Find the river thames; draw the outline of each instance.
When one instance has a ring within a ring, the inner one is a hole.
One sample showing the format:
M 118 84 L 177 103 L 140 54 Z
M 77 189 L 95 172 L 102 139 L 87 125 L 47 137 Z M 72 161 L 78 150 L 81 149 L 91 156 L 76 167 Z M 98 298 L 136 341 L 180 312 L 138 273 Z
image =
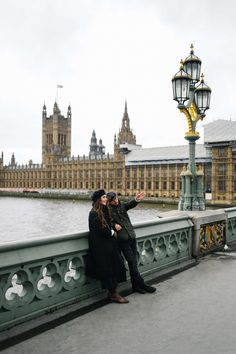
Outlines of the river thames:
M 0 197 L 0 244 L 11 241 L 29 239 L 57 235 L 63 235 L 88 230 L 88 214 L 91 208 L 91 201 L 85 201 L 61 200 L 30 198 Z M 176 209 L 178 206 L 166 206 L 164 210 L 160 204 L 153 204 L 139 203 L 137 207 L 129 211 L 130 218 L 133 223 L 157 218 L 159 213 L 171 209 Z

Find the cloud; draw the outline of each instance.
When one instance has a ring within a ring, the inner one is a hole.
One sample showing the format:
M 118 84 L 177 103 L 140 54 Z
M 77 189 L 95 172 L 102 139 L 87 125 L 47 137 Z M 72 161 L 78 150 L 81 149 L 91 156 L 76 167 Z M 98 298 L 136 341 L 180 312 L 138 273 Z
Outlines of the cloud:
M 48 114 L 52 114 L 58 82 L 64 86 L 59 93 L 58 101 L 62 114 L 66 115 L 68 104 L 72 106 L 72 154 L 88 154 L 90 139 L 94 128 L 98 138 L 102 138 L 107 151 L 113 152 L 113 137 L 120 127 L 126 98 L 132 128 L 137 137 L 137 142 L 146 147 L 183 144 L 187 125 L 184 115 L 180 114 L 172 97 L 171 77 L 179 70 L 179 60 L 188 56 L 190 44 L 194 42 L 196 54 L 202 59 L 202 70 L 205 74 L 206 82 L 212 89 L 212 103 L 204 122 L 209 122 L 215 118 L 229 118 L 236 119 L 235 108 L 235 75 L 234 64 L 236 57 L 236 47 L 231 41 L 235 34 L 234 16 L 235 6 L 233 1 L 227 1 L 227 6 L 220 1 L 200 0 L 196 3 L 177 1 L 107 1 L 44 0 L 38 1 L 21 0 L 4 2 L 1 6 L 0 21 L 1 71 L 0 120 L 0 149 L 5 151 L 5 161 L 8 162 L 13 151 L 18 162 L 24 163 L 28 161 L 30 152 L 35 162 L 41 162 L 41 119 L 42 105 L 46 103 Z M 202 122 L 197 126 L 202 136 Z

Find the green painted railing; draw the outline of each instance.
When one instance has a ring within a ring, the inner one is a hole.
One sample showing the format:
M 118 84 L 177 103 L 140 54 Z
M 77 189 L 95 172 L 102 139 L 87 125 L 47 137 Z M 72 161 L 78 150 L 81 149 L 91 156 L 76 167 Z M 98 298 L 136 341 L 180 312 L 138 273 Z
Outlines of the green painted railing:
M 236 208 L 234 207 L 235 208 L 230 208 L 224 209 L 225 212 L 227 216 L 227 222 L 226 239 L 226 243 L 230 245 L 231 244 L 236 242 Z
M 101 291 L 99 282 L 86 278 L 84 274 L 84 265 L 88 244 L 87 240 L 88 232 L 81 232 L 77 234 L 51 237 L 27 241 L 8 243 L 0 245 L 0 331 L 9 328 L 17 324 L 39 316 L 75 302 L 80 301 Z M 192 222 L 189 216 L 161 218 L 155 221 L 136 224 L 135 229 L 137 236 L 139 267 L 141 272 L 144 276 L 154 274 L 164 268 L 168 268 L 191 259 L 192 255 Z

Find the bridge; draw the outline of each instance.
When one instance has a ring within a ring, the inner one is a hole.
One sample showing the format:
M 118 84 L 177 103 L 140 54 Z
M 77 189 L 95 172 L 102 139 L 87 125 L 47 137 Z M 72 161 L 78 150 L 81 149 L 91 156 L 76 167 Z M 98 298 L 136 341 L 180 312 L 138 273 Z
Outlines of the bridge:
M 60 236 L 43 240 L 37 240 L 1 246 L 0 251 L 1 286 L 0 319 L 1 330 L 0 337 L 0 345 L 4 353 L 127 353 L 220 353 L 235 353 L 236 339 L 234 334 L 235 310 L 234 302 L 236 286 L 234 281 L 236 252 L 235 244 L 236 238 L 236 208 L 231 208 L 223 210 L 185 213 L 161 215 L 157 221 L 135 224 L 139 254 L 139 267 L 146 280 L 157 285 L 157 293 L 143 295 L 131 293 L 129 283 L 123 284 L 122 291 L 130 300 L 129 304 L 121 305 L 108 303 L 96 282 L 85 280 L 83 273 L 83 256 L 86 252 L 87 246 L 86 240 L 87 234 Z M 224 250 L 225 243 L 229 246 L 229 250 Z

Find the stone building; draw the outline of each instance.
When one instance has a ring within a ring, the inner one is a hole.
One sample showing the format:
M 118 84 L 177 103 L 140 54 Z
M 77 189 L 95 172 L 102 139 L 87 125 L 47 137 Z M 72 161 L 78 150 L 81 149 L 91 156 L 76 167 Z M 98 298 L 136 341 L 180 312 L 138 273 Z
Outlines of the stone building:
M 0 188 L 10 188 L 49 189 L 53 190 L 62 189 L 72 189 L 79 192 L 86 191 L 90 192 L 95 189 L 102 188 L 115 191 L 121 195 L 134 195 L 137 191 L 144 190 L 148 197 L 155 197 L 162 200 L 179 198 L 181 187 L 181 173 L 188 163 L 189 150 L 188 145 L 150 148 L 144 148 L 136 143 L 136 138 L 130 127 L 130 120 L 127 108 L 127 104 L 125 101 L 125 108 L 119 132 L 114 137 L 114 150 L 113 154 L 106 153 L 101 138 L 97 144 L 96 134 L 93 130 L 90 143 L 88 156 L 71 156 L 71 121 L 72 115 L 70 105 L 68 108 L 66 117 L 62 115 L 56 102 L 54 105 L 53 114 L 48 117 L 45 104 L 43 108 L 42 117 L 42 164 L 17 165 L 14 153 L 10 165 L 4 165 L 3 152 L 0 159 Z M 217 120 L 204 126 L 204 144 L 196 144 L 196 165 L 204 173 L 204 189 L 208 194 L 213 204 L 219 203 L 227 205 L 236 203 L 236 122 L 223 120 Z
M 42 162 L 46 165 L 50 165 L 55 163 L 61 158 L 69 158 L 71 155 L 71 109 L 70 105 L 68 106 L 67 117 L 63 116 L 56 102 L 55 102 L 52 115 L 47 118 L 47 113 L 45 103 L 43 107 L 42 118 Z

